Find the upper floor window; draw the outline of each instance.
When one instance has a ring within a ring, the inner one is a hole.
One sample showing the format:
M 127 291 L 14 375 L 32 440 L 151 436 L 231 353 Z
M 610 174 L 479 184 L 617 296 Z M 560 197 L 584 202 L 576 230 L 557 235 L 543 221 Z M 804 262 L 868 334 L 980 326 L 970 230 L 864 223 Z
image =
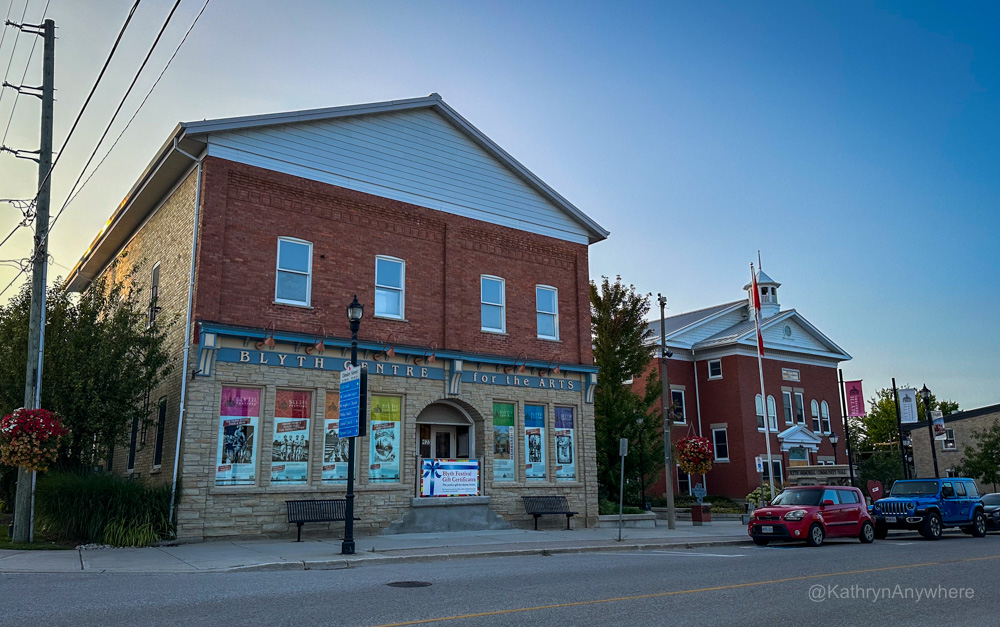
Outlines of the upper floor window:
M 399 319 L 404 319 L 405 281 L 405 261 L 396 258 L 384 256 L 376 256 L 375 288 L 375 310 L 374 315 L 384 317 Z
M 792 395 L 791 391 L 783 391 L 782 393 L 785 422 L 788 426 L 794 424 L 793 418 L 792 399 Z
M 717 360 L 708 360 L 708 367 L 709 379 L 717 379 L 722 378 L 722 373 L 721 360 L 715 359 Z
M 158 314 L 161 310 L 159 303 L 160 271 L 160 264 L 158 261 L 153 267 L 150 280 L 150 299 L 148 309 L 148 320 L 147 327 L 152 326 L 156 319 Z
M 672 402 L 671 411 L 674 421 L 678 423 L 686 423 L 686 412 L 684 394 L 684 390 L 677 390 L 671 389 L 671 396 Z
M 503 278 L 485 275 L 481 275 L 481 330 L 500 333 L 505 333 L 505 282 Z
M 312 243 L 294 238 L 279 237 L 277 254 L 275 300 L 279 303 L 302 305 L 309 306 L 311 294 L 311 277 Z
M 715 461 L 729 461 L 728 449 L 727 428 L 718 428 L 713 430 L 713 444 L 715 459 Z
M 813 429 L 814 432 L 818 433 L 822 432 L 822 425 L 820 419 L 819 404 L 814 398 L 810 404 L 811 415 L 812 419 Z
M 796 422 L 799 424 L 805 424 L 804 401 L 803 394 L 800 392 L 795 392 L 795 410 Z
M 830 415 L 829 405 L 826 401 L 822 401 L 820 405 L 823 432 L 828 434 L 832 433 L 832 429 Z
M 954 430 L 950 428 L 946 428 L 946 439 L 942 441 L 942 450 L 957 450 L 957 445 Z
M 769 395 L 767 398 L 767 409 L 769 426 L 771 431 L 777 432 L 776 411 L 774 396 Z M 759 394 L 755 396 L 755 406 L 757 417 L 757 422 L 758 430 L 764 431 L 764 406 L 762 402 L 762 398 Z
M 547 286 L 536 285 L 536 306 L 537 334 L 539 338 L 557 340 L 559 339 L 558 318 L 558 292 L 556 288 Z

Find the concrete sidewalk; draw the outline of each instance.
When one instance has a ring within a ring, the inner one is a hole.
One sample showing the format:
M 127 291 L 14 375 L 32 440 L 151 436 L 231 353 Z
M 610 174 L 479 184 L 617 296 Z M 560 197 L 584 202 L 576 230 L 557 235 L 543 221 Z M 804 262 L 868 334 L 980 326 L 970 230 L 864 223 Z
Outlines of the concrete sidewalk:
M 620 543 L 617 529 L 601 528 L 566 530 L 513 530 L 365 536 L 356 538 L 356 554 L 348 556 L 341 555 L 341 537 L 309 538 L 298 543 L 291 539 L 271 539 L 236 541 L 222 541 L 143 548 L 87 549 L 60 551 L 22 551 L 0 550 L 0 573 L 153 573 L 176 572 L 229 572 L 275 570 L 338 569 L 397 561 L 420 561 L 472 557 L 547 554 L 566 552 L 611 551 L 708 546 L 749 542 L 745 526 L 738 521 L 718 521 L 706 526 L 697 527 L 679 520 L 675 528 L 623 529 Z

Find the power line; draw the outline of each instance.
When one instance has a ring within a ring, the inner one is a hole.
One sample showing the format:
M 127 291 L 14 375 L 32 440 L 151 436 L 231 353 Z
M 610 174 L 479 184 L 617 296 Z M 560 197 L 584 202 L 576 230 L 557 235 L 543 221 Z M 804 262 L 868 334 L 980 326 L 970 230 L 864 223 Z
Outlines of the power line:
M 10 15 L 14 0 L 10 0 L 8 8 L 6 14 L 4 22 L 4 26 L 6 26 L 7 21 L 9 21 Z M 7 31 L 5 27 L 0 36 L 0 50 L 2 50 L 3 41 L 5 40 Z M 25 8 L 27 7 L 27 0 L 26 1 Z M 13 48 L 12 50 L 12 56 L 13 54 Z
M 165 74 L 167 70 L 192 31 L 211 0 L 205 0 L 205 2 L 180 42 L 177 46 L 161 72 L 133 114 L 111 146 L 94 169 L 76 192 L 66 202 L 60 210 L 59 213 L 75 200 L 87 185 L 92 178 L 104 163 L 121 139 Z
M 4 81 L 8 78 L 10 70 L 14 57 L 21 32 L 21 31 L 18 27 L 14 42 L 12 46 L 11 55 L 4 74 Z M 30 0 L 26 0 L 20 21 L 23 23 Z M 8 16 L 5 20 L 4 25 L 5 26 L 4 35 L 6 34 L 6 27 L 13 25 L 9 20 L 10 6 L 8 9 Z M 2 103 L 4 92 L 0 91 L 0 103 Z M 11 6 L 13 1 L 11 0 Z
M 14 100 L 2 140 L 0 140 L 0 145 L 4 145 L 20 98 L 21 92 L 16 90 Z M 38 39 L 37 37 L 33 40 L 32 44 L 19 85 L 23 86 L 37 43 Z M 41 19 L 38 23 L 43 23 L 51 0 L 47 0 Z M 13 61 L 14 49 L 11 50 L 11 61 Z M 18 37 L 22 31 L 19 26 L 18 31 Z M 26 13 L 28 3 L 26 0 L 25 9 Z M 14 45 L 16 49 L 17 40 L 16 36 Z M 23 25 L 24 17 L 22 14 L 21 22 Z M 8 65 L 8 73 L 10 66 L 10 62 Z M 0 91 L 0 96 L 2 96 L 2 91 Z

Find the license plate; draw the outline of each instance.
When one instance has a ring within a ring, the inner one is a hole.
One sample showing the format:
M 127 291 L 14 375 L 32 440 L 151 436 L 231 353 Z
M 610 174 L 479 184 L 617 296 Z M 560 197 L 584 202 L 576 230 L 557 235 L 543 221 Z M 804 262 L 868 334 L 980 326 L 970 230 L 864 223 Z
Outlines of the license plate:
M 774 533 L 773 532 L 773 526 L 769 525 L 763 525 L 761 528 L 761 533 L 768 534 Z
M 885 519 L 887 523 L 896 523 L 898 519 L 894 516 L 886 516 Z

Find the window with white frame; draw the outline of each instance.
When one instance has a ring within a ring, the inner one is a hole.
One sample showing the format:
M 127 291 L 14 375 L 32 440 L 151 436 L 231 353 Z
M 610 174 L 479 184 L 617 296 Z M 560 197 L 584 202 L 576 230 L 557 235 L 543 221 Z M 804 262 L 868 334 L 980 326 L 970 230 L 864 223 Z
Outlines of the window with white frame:
M 717 359 L 715 360 L 708 360 L 708 369 L 709 379 L 722 379 L 722 373 L 721 360 Z
M 795 412 L 796 420 L 797 424 L 805 424 L 804 400 L 802 392 L 795 392 Z
M 672 389 L 671 394 L 672 403 L 671 410 L 674 422 L 682 424 L 686 424 L 686 411 L 684 395 L 684 391 Z
M 559 340 L 558 316 L 558 292 L 556 288 L 542 285 L 536 285 L 536 306 L 537 336 L 542 339 Z
M 686 495 L 690 495 L 692 489 L 690 477 L 685 471 L 681 469 L 679 465 L 676 468 L 678 488 L 678 494 Z
M 775 399 L 773 395 L 768 395 L 767 400 L 767 407 L 769 419 L 770 426 L 772 431 L 777 431 L 776 406 Z
M 755 396 L 755 406 L 757 417 L 757 427 L 759 431 L 764 431 L 764 406 L 762 402 L 762 398 L 759 394 Z M 767 406 L 770 430 L 777 431 L 777 425 L 776 421 L 774 397 L 770 395 L 767 398 Z
M 397 258 L 385 256 L 376 256 L 375 291 L 375 316 L 397 319 L 404 319 L 405 291 L 405 262 Z
M 505 280 L 500 277 L 481 275 L 481 330 L 500 333 L 505 333 Z
M 782 391 L 784 415 L 786 425 L 790 425 L 794 424 L 793 415 L 792 394 L 790 390 Z
M 828 434 L 832 433 L 832 429 L 829 405 L 826 401 L 822 401 L 820 405 L 822 426 L 824 433 Z
M 312 243 L 294 238 L 279 237 L 278 242 L 276 274 L 275 301 L 279 303 L 309 306 L 311 294 L 311 277 Z
M 953 450 L 957 450 L 957 446 L 956 441 L 954 430 L 950 428 L 945 429 L 946 435 L 946 439 L 942 441 L 942 450 L 948 451 Z
M 717 428 L 712 430 L 713 434 L 713 442 L 715 461 L 729 461 L 727 430 L 726 428 Z
M 810 408 L 812 420 L 813 427 L 813 431 L 817 433 L 822 432 L 822 425 L 820 419 L 819 408 L 819 404 L 814 398 L 810 403 Z
M 765 460 L 764 466 L 763 479 L 766 482 L 770 482 L 772 473 L 775 479 L 775 487 L 783 484 L 782 463 L 780 459 L 771 459 L 770 468 L 766 460 L 768 459 L 766 455 L 761 455 L 762 460 Z

